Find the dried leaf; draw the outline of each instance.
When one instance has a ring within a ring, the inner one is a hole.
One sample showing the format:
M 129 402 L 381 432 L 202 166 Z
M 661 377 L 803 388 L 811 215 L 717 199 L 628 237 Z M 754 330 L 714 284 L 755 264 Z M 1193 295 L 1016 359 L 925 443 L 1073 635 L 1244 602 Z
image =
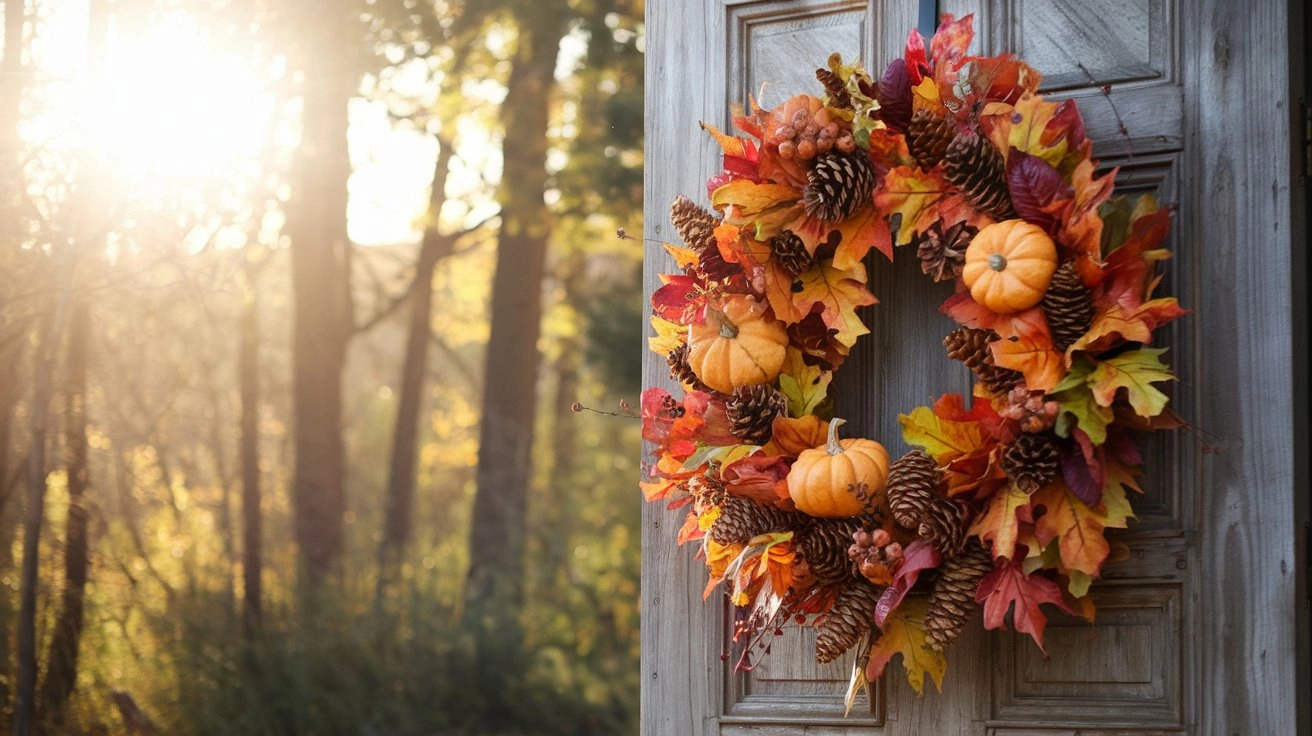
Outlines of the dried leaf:
M 1051 604 L 1074 616 L 1075 612 L 1065 603 L 1061 589 L 1054 581 L 1039 573 L 1026 576 L 1018 562 L 1009 560 L 984 577 L 977 592 L 977 600 L 983 604 L 984 627 L 990 630 L 1004 628 L 1006 615 L 1012 608 L 1012 621 L 1017 631 L 1029 634 L 1043 651 L 1043 638 L 1047 619 L 1040 609 L 1042 603 Z

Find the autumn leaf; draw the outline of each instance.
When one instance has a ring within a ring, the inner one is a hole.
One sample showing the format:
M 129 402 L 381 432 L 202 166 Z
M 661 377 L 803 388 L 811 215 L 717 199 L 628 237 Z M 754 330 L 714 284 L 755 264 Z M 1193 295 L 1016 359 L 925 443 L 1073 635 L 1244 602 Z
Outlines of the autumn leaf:
M 1086 433 L 1081 428 L 1077 427 L 1072 430 L 1070 440 L 1059 444 L 1059 461 L 1062 478 L 1073 493 L 1088 506 L 1097 505 L 1101 499 L 1106 477 L 1104 454 L 1101 446 L 1095 446 Z
M 1022 372 L 1027 386 L 1032 390 L 1049 391 L 1059 383 L 1066 371 L 1064 355 L 1055 350 L 1043 310 L 1039 307 L 1034 307 L 995 321 L 994 329 L 1002 339 L 989 343 L 995 364 Z
M 1058 111 L 1059 103 L 1049 102 L 1040 94 L 1024 94 L 1013 104 L 1002 102 L 989 102 L 983 108 L 979 116 L 980 127 L 999 151 L 1007 152 L 1013 149 L 1038 157 L 1054 167 L 1059 167 L 1069 148 L 1069 143 L 1065 135 L 1058 138 L 1044 137 L 1049 123 Z
M 900 653 L 909 684 L 917 694 L 921 694 L 924 686 L 924 679 L 927 674 L 940 692 L 943 678 L 946 672 L 947 662 L 943 653 L 931 650 L 927 645 L 924 618 L 928 603 L 928 598 L 913 598 L 906 601 L 888 616 L 883 626 L 882 633 L 872 646 L 866 672 L 867 679 L 873 681 L 881 677 L 892 658 Z
M 649 348 L 654 352 L 660 355 L 667 355 L 686 342 L 687 326 L 655 315 L 651 315 L 650 320 L 655 335 L 648 337 Z
M 1141 348 L 1099 362 L 1088 378 L 1095 401 L 1102 407 L 1111 407 L 1118 391 L 1124 389 L 1131 406 L 1140 417 L 1151 417 L 1158 415 L 1166 408 L 1168 397 L 1151 384 L 1175 379 L 1169 368 L 1160 361 L 1159 356 L 1166 352 L 1166 348 L 1157 349 Z
M 946 182 L 939 168 L 928 170 L 910 166 L 899 166 L 890 170 L 876 190 L 875 203 L 878 210 L 884 214 L 893 225 L 891 236 L 894 246 L 905 246 L 912 242 L 914 236 L 940 220 L 946 223 L 965 221 L 976 227 L 982 227 L 993 222 L 991 218 L 976 211 L 958 191 Z
M 815 304 L 824 304 L 824 310 L 822 314 L 825 324 L 837 331 L 835 337 L 843 345 L 851 347 L 859 336 L 870 332 L 856 313 L 856 308 L 875 303 L 875 298 L 865 287 L 866 269 L 860 264 L 849 270 L 840 270 L 827 261 L 820 261 L 807 271 L 799 275 L 794 283 L 792 300 L 794 319 L 780 318 L 787 322 L 795 322 L 807 315 Z
M 993 570 L 981 580 L 977 595 L 977 601 L 983 604 L 984 627 L 989 630 L 1004 628 L 1007 613 L 1012 610 L 1012 621 L 1017 631 L 1029 634 L 1042 651 L 1047 619 L 1039 607 L 1044 603 L 1051 604 L 1070 614 L 1076 614 L 1064 601 L 1061 588 L 1052 580 L 1040 573 L 1025 575 L 1018 561 L 1009 560 Z
M 983 540 L 992 542 L 993 556 L 1010 558 L 1014 557 L 1021 530 L 1021 521 L 1032 522 L 1032 508 L 1030 504 L 1030 496 L 1018 488 L 1015 483 L 1009 483 L 992 496 L 986 512 L 975 519 L 969 530 L 969 534 L 977 536 Z
M 1102 406 L 1097 402 L 1089 385 L 1089 379 L 1096 366 L 1092 360 L 1084 356 L 1079 356 L 1073 361 L 1070 371 L 1050 392 L 1049 397 L 1058 403 L 1059 415 L 1054 430 L 1060 437 L 1070 437 L 1075 427 L 1081 428 L 1095 445 L 1102 444 L 1107 438 L 1107 426 L 1115 419 L 1112 409 Z
M 958 422 L 940 419 L 929 407 L 920 406 L 908 414 L 899 415 L 904 440 L 909 444 L 922 448 L 940 465 L 944 465 L 954 459 L 968 454 L 985 445 L 987 436 L 975 422 Z
M 783 229 L 784 225 L 797 219 L 801 210 L 801 191 L 788 185 L 769 183 L 757 183 L 747 180 L 735 180 L 716 189 L 711 195 L 711 203 L 724 214 L 724 223 L 741 227 L 753 226 L 757 239 L 765 239 Z
M 1020 217 L 1043 228 L 1050 235 L 1054 235 L 1059 224 L 1050 209 L 1054 202 L 1073 197 L 1072 192 L 1057 169 L 1039 157 L 1017 150 L 1011 152 L 1006 162 L 1006 177 L 1008 189 L 1013 206 Z
M 787 351 L 779 382 L 780 390 L 788 401 L 788 414 L 793 417 L 803 417 L 814 413 L 819 405 L 826 399 L 833 372 L 822 370 L 819 366 L 807 365 L 800 351 L 791 348 Z
M 881 595 L 875 610 L 875 624 L 883 629 L 887 619 L 901 604 L 918 579 L 921 572 L 937 568 L 941 561 L 941 555 L 933 544 L 921 539 L 917 539 L 906 546 L 901 563 L 899 564 L 891 582 Z
M 1031 500 L 1036 506 L 1043 505 L 1047 512 L 1036 517 L 1035 534 L 1041 546 L 1057 539 L 1063 565 L 1068 569 L 1080 571 L 1094 578 L 1099 577 L 1110 548 L 1104 533 L 1108 519 L 1097 510 L 1085 504 L 1062 482 L 1053 482 L 1036 492 Z
M 968 290 L 963 290 L 948 298 L 939 308 L 940 312 L 951 318 L 959 324 L 976 329 L 992 329 L 1001 316 L 977 302 L 972 298 Z

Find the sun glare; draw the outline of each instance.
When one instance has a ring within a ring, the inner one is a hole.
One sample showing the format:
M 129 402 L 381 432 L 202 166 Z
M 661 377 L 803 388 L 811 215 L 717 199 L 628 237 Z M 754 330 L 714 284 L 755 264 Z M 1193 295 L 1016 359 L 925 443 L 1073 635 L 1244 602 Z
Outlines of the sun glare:
M 269 71 L 257 68 L 236 49 L 218 47 L 193 18 L 177 13 L 164 15 L 135 34 L 117 30 L 109 37 L 104 62 L 89 70 L 90 97 L 83 106 L 82 132 L 109 170 L 133 182 L 148 179 L 162 183 L 218 177 L 258 157 L 268 135 L 273 103 Z

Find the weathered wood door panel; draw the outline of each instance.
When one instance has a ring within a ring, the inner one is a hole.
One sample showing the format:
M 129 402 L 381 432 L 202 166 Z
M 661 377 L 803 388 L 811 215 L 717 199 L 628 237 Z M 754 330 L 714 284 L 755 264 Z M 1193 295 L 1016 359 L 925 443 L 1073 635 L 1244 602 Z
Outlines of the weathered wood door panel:
M 821 668 L 812 661 L 813 633 L 792 631 L 774 641 L 771 655 L 749 675 L 731 672 L 725 611 L 715 598 L 702 603 L 703 569 L 673 538 L 679 515 L 647 508 L 644 535 L 644 729 L 647 734 L 985 734 L 1011 736 L 1174 733 L 1276 735 L 1295 733 L 1296 568 L 1293 411 L 1268 397 L 1293 393 L 1290 278 L 1292 198 L 1286 4 L 1242 10 L 1223 0 L 951 0 L 938 3 L 942 12 L 976 14 L 976 50 L 987 55 L 1011 50 L 1045 74 L 1045 94 L 1077 98 L 1103 167 L 1120 166 L 1119 192 L 1150 193 L 1178 207 L 1166 288 L 1195 310 L 1166 339 L 1180 380 L 1173 390 L 1175 407 L 1202 429 L 1197 435 L 1182 433 L 1147 447 L 1145 497 L 1135 499 L 1140 520 L 1119 538 L 1131 547 L 1129 559 L 1109 565 L 1094 594 L 1100 609 L 1096 625 L 1057 619 L 1049 626 L 1047 658 L 1025 637 L 971 627 L 953 647 L 944 692 L 915 696 L 897 671 L 879 685 L 870 709 L 843 719 L 841 702 L 851 660 Z M 730 105 L 753 96 L 768 107 L 799 91 L 818 91 L 812 72 L 833 51 L 863 58 L 876 73 L 900 51 L 920 5 L 904 0 L 658 0 L 648 7 L 647 286 L 671 266 L 658 244 L 672 239 L 666 209 L 677 193 L 704 197 L 704 178 L 719 167 L 718 150 L 696 127 L 700 119 L 728 128 Z M 944 358 L 939 340 L 953 325 L 935 310 L 950 288 L 929 286 L 911 257 L 889 264 L 877 256 L 871 262 L 871 288 L 882 302 L 862 315 L 871 329 L 837 377 L 838 412 L 897 456 L 904 451 L 896 416 L 946 391 L 968 392 L 969 373 Z M 648 383 L 667 381 L 660 360 L 648 360 Z

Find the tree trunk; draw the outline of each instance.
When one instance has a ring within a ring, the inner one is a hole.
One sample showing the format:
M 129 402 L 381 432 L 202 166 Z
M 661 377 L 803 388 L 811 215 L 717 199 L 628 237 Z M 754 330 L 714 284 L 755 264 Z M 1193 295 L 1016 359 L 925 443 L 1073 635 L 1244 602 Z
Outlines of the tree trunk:
M 242 525 L 243 625 L 246 636 L 251 637 L 259 629 L 262 616 L 262 523 L 259 454 L 259 334 L 257 293 L 253 283 L 248 283 L 240 320 L 239 373 L 241 408 L 239 449 L 242 485 Z
M 86 496 L 89 485 L 86 401 L 90 308 L 86 301 L 74 305 L 69 326 L 68 340 L 65 430 L 67 485 L 69 500 L 64 559 L 64 586 L 61 597 L 61 603 L 48 649 L 47 668 L 40 695 L 41 731 L 59 730 L 67 701 L 77 681 L 79 649 L 84 620 L 85 591 L 88 579 L 88 547 L 89 516 Z
M 352 311 L 349 292 L 350 248 L 346 224 L 347 180 L 351 171 L 347 146 L 347 105 L 356 88 L 348 66 L 351 15 L 344 1 L 301 3 L 304 38 L 299 66 L 304 75 L 302 138 L 295 155 L 292 198 L 288 206 L 287 228 L 291 239 L 293 303 L 293 407 L 295 457 L 293 483 L 294 533 L 300 552 L 305 581 L 313 588 L 339 566 L 344 546 L 344 448 L 342 436 L 342 382 L 347 344 L 352 328 Z
M 527 5 L 519 14 L 518 41 L 501 116 L 506 134 L 503 145 L 504 166 L 501 182 L 502 219 L 491 301 L 491 330 L 487 349 L 474 508 L 470 541 L 470 564 L 465 590 L 465 621 L 476 637 L 478 690 L 487 694 L 490 714 L 509 713 L 513 679 L 522 668 L 522 630 L 519 617 L 523 607 L 527 494 L 535 418 L 542 283 L 551 219 L 542 197 L 547 185 L 547 134 L 557 54 L 569 11 L 563 0 Z
M 437 229 L 453 147 L 443 141 L 434 166 L 428 210 L 430 225 L 425 232 L 416 264 L 416 270 L 411 288 L 411 306 L 389 465 L 385 523 L 379 551 L 379 571 L 378 594 L 381 599 L 387 585 L 396 578 L 401 556 L 411 536 L 418 447 L 418 428 L 424 402 L 425 380 L 429 362 L 431 331 L 432 279 L 436 264 L 452 252 L 453 238 L 441 236 Z

